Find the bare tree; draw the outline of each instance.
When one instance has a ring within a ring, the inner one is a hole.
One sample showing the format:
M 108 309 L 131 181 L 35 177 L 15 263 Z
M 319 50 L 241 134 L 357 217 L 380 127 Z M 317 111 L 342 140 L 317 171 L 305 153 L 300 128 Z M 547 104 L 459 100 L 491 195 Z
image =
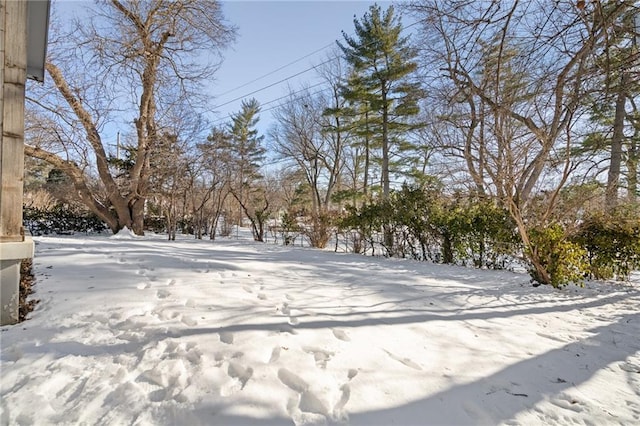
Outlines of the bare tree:
M 590 72 L 594 54 L 605 45 L 615 20 L 634 5 L 629 1 L 602 3 L 596 0 L 583 9 L 568 1 L 548 3 L 543 1 L 513 2 L 506 7 L 500 2 L 445 2 L 425 0 L 412 2 L 406 7 L 423 22 L 423 59 L 431 75 L 443 74 L 449 85 L 450 123 L 458 127 L 461 145 L 458 149 L 463 155 L 468 171 L 479 193 L 490 192 L 511 212 L 527 250 L 528 258 L 539 280 L 546 284 L 552 280 L 529 236 L 530 227 L 549 221 L 556 204 L 558 194 L 574 165 L 568 155 L 573 135 L 572 130 L 578 119 L 585 95 L 592 89 Z M 529 208 L 537 189 L 542 187 L 550 191 L 541 217 L 531 218 Z
M 208 218 L 208 228 L 210 239 L 214 241 L 219 221 L 223 213 L 225 205 L 231 191 L 231 187 L 233 175 L 233 162 L 229 150 L 229 136 L 224 128 L 213 128 L 205 143 L 197 144 L 200 161 L 202 165 L 202 178 L 206 192 L 210 195 L 208 199 L 208 203 L 203 206 L 204 213 Z M 226 216 L 225 220 L 230 219 Z
M 329 150 L 328 141 L 322 134 L 322 113 L 325 107 L 318 96 L 313 96 L 308 90 L 303 92 L 290 90 L 290 96 L 277 107 L 273 113 L 276 123 L 270 131 L 270 138 L 273 150 L 284 160 L 288 161 L 304 174 L 305 180 L 309 188 L 313 215 L 319 215 L 321 211 L 326 210 L 329 200 L 326 196 L 325 186 L 326 164 L 325 158 Z
M 326 90 L 320 92 L 320 105 L 326 106 L 320 118 L 321 134 L 327 143 L 327 152 L 321 158 L 326 169 L 326 190 L 323 209 L 327 210 L 335 192 L 341 189 L 343 172 L 345 167 L 347 148 L 350 144 L 354 136 L 353 116 L 347 107 L 347 102 L 343 94 L 343 87 L 348 71 L 346 65 L 337 52 L 331 52 L 321 66 L 317 68 L 317 72 L 326 84 Z
M 194 108 L 203 99 L 196 94 L 202 93 L 201 86 L 215 71 L 220 51 L 234 39 L 234 29 L 225 23 L 219 2 L 203 0 L 163 1 L 110 0 L 98 3 L 90 11 L 91 19 L 78 20 L 66 34 L 54 35 L 51 53 L 46 65 L 50 83 L 42 88 L 34 87 L 29 94 L 30 106 L 38 118 L 30 123 L 25 153 L 51 163 L 69 176 L 80 199 L 115 232 L 126 226 L 139 234 L 143 233 L 144 206 L 150 190 L 149 179 L 152 174 L 151 155 L 157 149 L 164 118 L 176 106 L 189 104 Z M 135 149 L 126 185 L 118 185 L 109 165 L 109 149 L 104 137 L 108 128 L 124 116 L 135 137 Z M 100 191 L 91 185 L 93 177 L 100 179 Z M 208 54 L 210 63 L 201 62 Z

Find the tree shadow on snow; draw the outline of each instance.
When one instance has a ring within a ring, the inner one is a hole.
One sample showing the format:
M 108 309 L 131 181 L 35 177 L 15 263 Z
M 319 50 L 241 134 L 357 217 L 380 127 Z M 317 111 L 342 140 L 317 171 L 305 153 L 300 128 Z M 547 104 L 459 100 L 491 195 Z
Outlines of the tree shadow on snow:
M 513 419 L 519 412 L 532 409 L 539 402 L 548 401 L 570 413 L 580 412 L 588 405 L 598 405 L 598 395 L 569 396 L 571 389 L 589 380 L 601 369 L 611 369 L 627 376 L 630 392 L 635 388 L 635 394 L 628 395 L 635 401 L 616 401 L 621 405 L 629 405 L 636 414 L 636 422 L 640 416 L 639 359 L 627 362 L 630 357 L 638 354 L 640 343 L 636 337 L 640 331 L 640 314 L 621 315 L 615 323 L 588 330 L 593 336 L 569 343 L 563 346 L 513 364 L 489 376 L 464 384 L 459 384 L 425 398 L 401 406 L 350 414 L 350 424 L 365 425 L 414 424 L 417 418 L 423 424 L 453 425 L 470 424 L 495 424 Z M 564 421 L 561 416 L 536 410 L 539 424 Z M 631 419 L 616 419 L 615 407 L 599 406 L 604 418 L 611 422 L 625 422 Z M 631 323 L 636 332 L 629 333 L 620 331 L 620 327 L 628 328 Z

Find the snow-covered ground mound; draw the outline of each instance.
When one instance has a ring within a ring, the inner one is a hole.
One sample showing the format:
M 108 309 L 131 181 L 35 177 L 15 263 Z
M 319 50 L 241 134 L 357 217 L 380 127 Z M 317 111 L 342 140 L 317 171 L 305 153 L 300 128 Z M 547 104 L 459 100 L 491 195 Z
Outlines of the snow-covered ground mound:
M 0 335 L 0 425 L 53 424 L 150 425 L 345 424 L 361 425 L 466 424 L 640 424 L 640 292 L 637 285 L 594 284 L 557 291 L 547 287 L 531 288 L 527 275 L 469 269 L 232 240 L 171 242 L 150 235 L 144 239 L 96 237 L 36 237 L 36 297 L 42 300 L 29 322 L 2 328 Z
M 134 232 L 129 229 L 129 228 L 125 226 L 124 228 L 123 228 L 115 234 L 110 237 L 112 239 L 132 239 L 137 238 L 137 237 Z

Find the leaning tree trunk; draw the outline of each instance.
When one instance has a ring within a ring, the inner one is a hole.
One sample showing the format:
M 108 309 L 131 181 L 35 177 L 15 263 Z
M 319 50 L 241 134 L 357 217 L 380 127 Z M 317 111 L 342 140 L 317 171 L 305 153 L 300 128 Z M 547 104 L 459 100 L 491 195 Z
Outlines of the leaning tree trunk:
M 524 256 L 531 266 L 536 280 L 540 284 L 551 285 L 552 278 L 548 270 L 544 265 L 536 247 L 532 243 L 529 237 L 529 231 L 519 210 L 512 199 L 509 206 L 509 213 L 516 223 L 517 229 L 523 243 L 525 251 Z

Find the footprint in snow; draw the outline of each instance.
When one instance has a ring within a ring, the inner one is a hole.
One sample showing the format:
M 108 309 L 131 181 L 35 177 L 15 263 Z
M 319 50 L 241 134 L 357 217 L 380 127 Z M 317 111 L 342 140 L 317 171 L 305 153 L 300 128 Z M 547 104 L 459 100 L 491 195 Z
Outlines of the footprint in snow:
M 278 377 L 281 382 L 291 389 L 299 393 L 303 393 L 308 389 L 309 385 L 300 377 L 294 373 L 285 368 L 278 369 Z
M 302 347 L 303 351 L 309 354 L 313 355 L 315 362 L 317 367 L 324 369 L 326 369 L 327 364 L 330 360 L 335 354 L 332 352 L 317 348 L 311 347 Z
M 288 323 L 291 325 L 297 325 L 299 324 L 299 320 L 295 317 L 290 316 L 288 319 Z
M 164 299 L 168 298 L 171 294 L 168 290 L 165 290 L 161 289 L 157 291 L 156 296 L 159 299 Z
M 297 417 L 298 411 L 309 413 L 317 414 L 327 417 L 329 413 L 327 401 L 323 401 L 318 395 L 309 389 L 309 385 L 301 378 L 294 373 L 284 368 L 278 369 L 278 377 L 281 382 L 292 390 L 298 393 L 300 397 L 290 399 L 287 404 L 287 410 L 290 415 Z
M 283 303 L 280 308 L 280 310 L 285 316 L 289 316 L 291 312 L 291 310 L 288 305 L 288 303 Z
M 148 283 L 139 283 L 136 287 L 137 289 L 142 290 L 147 289 L 151 287 L 151 284 L 147 282 Z
M 245 367 L 238 363 L 233 361 L 230 361 L 228 366 L 227 373 L 230 377 L 238 380 L 241 384 L 240 390 L 243 390 L 247 383 L 253 374 L 253 369 L 250 367 Z
M 233 344 L 234 340 L 234 335 L 230 332 L 220 332 L 219 334 L 219 338 L 222 343 L 229 344 Z
M 346 404 L 349 400 L 350 396 L 350 385 L 348 384 L 344 384 L 340 387 L 341 393 L 341 397 L 337 404 L 335 405 L 334 410 L 335 411 L 339 411 L 343 409 Z
M 399 362 L 408 367 L 417 370 L 422 370 L 422 367 L 408 358 L 402 358 L 397 356 L 386 350 L 384 350 L 387 354 L 388 356 L 394 360 Z
M 217 367 L 221 367 L 222 366 L 224 362 L 234 359 L 238 359 L 243 357 L 244 353 L 240 351 L 236 351 L 236 352 L 230 354 L 223 351 L 221 352 L 215 352 L 214 355 L 215 366 Z
M 180 320 L 186 325 L 192 327 L 197 325 L 198 324 L 197 320 L 193 319 L 192 317 L 184 315 L 182 315 Z
M 268 363 L 272 363 L 277 361 L 279 359 L 281 351 L 281 347 L 279 346 L 275 346 L 272 350 L 270 358 L 268 362 Z
M 336 338 L 342 341 L 349 341 L 351 340 L 347 333 L 345 331 L 337 329 L 333 329 L 332 332 L 335 338 Z
M 358 370 L 356 369 L 349 369 L 347 375 L 348 380 L 350 381 L 358 374 Z
M 220 388 L 220 395 L 224 397 L 232 395 L 244 389 L 247 383 L 253 374 L 253 369 L 250 367 L 245 367 L 235 361 L 229 361 L 226 373 L 231 379 Z
M 319 414 L 323 416 L 328 416 L 328 411 L 326 402 L 322 400 L 313 392 L 309 391 L 305 391 L 300 395 L 300 399 L 298 407 L 300 411 L 305 412 Z
M 166 320 L 165 321 L 174 319 L 179 317 L 180 313 L 175 311 L 171 311 L 162 309 L 163 310 L 155 311 L 152 313 L 156 315 L 162 320 Z

